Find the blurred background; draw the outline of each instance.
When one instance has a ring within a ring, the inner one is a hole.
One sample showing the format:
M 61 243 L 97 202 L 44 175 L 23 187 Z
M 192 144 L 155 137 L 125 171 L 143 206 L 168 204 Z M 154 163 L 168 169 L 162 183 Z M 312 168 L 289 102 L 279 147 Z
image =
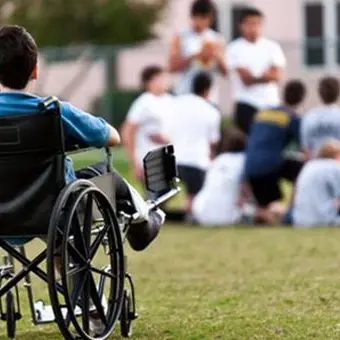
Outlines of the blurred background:
M 170 38 L 176 33 L 187 27 L 191 0 L 0 0 L 1 19 L 3 23 L 13 23 L 25 26 L 36 38 L 41 50 L 40 65 L 40 78 L 37 84 L 36 92 L 41 95 L 53 94 L 82 108 L 104 117 L 117 126 L 123 121 L 130 103 L 139 93 L 139 77 L 142 67 L 154 63 L 166 66 Z M 237 19 L 241 9 L 245 6 L 255 6 L 265 14 L 265 35 L 279 42 L 284 50 L 288 63 L 285 78 L 302 78 L 308 86 L 310 95 L 304 105 L 306 109 L 316 104 L 318 99 L 313 95 L 317 80 L 326 73 L 338 73 L 340 62 L 340 45 L 338 39 L 340 32 L 340 1 L 336 0 L 215 0 L 218 10 L 215 28 L 222 33 L 228 42 L 237 36 Z M 219 79 L 220 105 L 223 113 L 227 115 L 231 113 L 230 89 L 228 79 Z

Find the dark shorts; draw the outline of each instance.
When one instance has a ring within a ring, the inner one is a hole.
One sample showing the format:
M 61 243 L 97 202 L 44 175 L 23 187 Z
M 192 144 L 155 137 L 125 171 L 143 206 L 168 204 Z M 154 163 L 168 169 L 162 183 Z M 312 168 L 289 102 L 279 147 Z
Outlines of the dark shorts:
M 271 203 L 282 199 L 282 193 L 280 187 L 280 180 L 285 179 L 295 184 L 295 182 L 304 164 L 302 161 L 297 160 L 287 159 L 282 164 L 280 168 L 276 171 L 265 175 L 257 176 L 251 176 L 247 178 L 247 179 L 252 190 L 254 196 L 257 202 L 260 207 L 267 207 Z
M 179 177 L 184 184 L 189 195 L 196 196 L 201 189 L 204 183 L 205 177 L 205 171 L 201 169 L 195 167 L 180 165 L 179 164 L 178 169 Z
M 234 118 L 234 122 L 237 128 L 238 128 L 246 134 L 249 135 L 251 126 L 253 121 L 254 117 L 258 111 L 258 109 L 257 108 L 245 103 L 241 103 L 239 102 L 235 104 Z

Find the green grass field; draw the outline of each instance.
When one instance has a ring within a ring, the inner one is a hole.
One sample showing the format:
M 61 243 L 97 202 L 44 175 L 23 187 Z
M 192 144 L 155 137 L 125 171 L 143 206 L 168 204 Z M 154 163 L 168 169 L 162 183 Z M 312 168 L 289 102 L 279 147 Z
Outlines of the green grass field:
M 159 238 L 147 251 L 140 253 L 129 252 L 129 269 L 135 278 L 138 310 L 140 317 L 135 324 L 134 340 L 196 340 L 311 339 L 340 339 L 340 229 L 298 231 L 281 228 L 269 229 L 253 229 L 249 228 L 229 229 L 202 229 L 195 227 L 167 225 L 163 229 Z M 24 317 L 18 324 L 18 340 L 51 340 L 62 339 L 55 325 L 34 327 L 31 323 L 24 289 L 21 284 L 21 300 L 23 304 Z M 44 283 L 34 280 L 34 287 L 37 299 L 42 298 L 48 303 L 47 288 Z M 28 247 L 30 254 L 36 254 L 41 247 L 40 241 L 33 241 Z M 5 324 L 0 322 L 0 339 L 5 339 Z M 120 162 L 119 169 L 127 175 L 127 163 Z M 76 158 L 78 166 L 85 162 L 85 158 Z M 118 329 L 111 339 L 119 339 Z
M 129 252 L 130 269 L 135 279 L 140 317 L 135 324 L 134 338 L 140 340 L 155 339 L 159 340 L 172 339 L 192 340 L 233 339 L 340 339 L 340 263 L 339 259 L 340 239 L 340 230 L 295 231 L 284 229 L 217 229 L 211 230 L 180 226 L 166 226 L 158 239 L 147 252 L 139 253 Z M 61 339 L 56 326 L 45 326 L 35 327 L 31 325 L 25 295 L 21 293 L 25 318 L 19 322 L 18 339 L 28 340 Z M 48 299 L 45 285 L 36 280 L 34 287 L 38 298 Z M 33 242 L 29 247 L 31 253 L 35 253 L 40 244 Z M 0 338 L 5 339 L 5 326 L 2 322 L 0 330 Z M 117 339 L 119 334 L 117 330 L 112 339 Z

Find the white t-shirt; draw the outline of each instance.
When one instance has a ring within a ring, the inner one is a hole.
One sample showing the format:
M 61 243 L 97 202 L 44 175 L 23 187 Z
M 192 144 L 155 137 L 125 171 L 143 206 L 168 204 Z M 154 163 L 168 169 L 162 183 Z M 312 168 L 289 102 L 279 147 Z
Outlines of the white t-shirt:
M 244 68 L 248 70 L 256 77 L 260 77 L 271 67 L 277 67 L 284 68 L 286 64 L 286 60 L 283 52 L 279 44 L 266 38 L 259 38 L 255 43 L 250 42 L 243 38 L 239 38 L 229 44 L 226 54 L 227 58 L 226 61 L 231 73 L 231 80 L 233 89 L 233 93 L 235 101 L 248 104 L 260 109 L 279 105 L 280 101 L 279 88 L 277 82 L 272 82 L 264 84 L 258 84 L 249 86 L 245 86 L 236 70 L 238 68 Z
M 183 32 L 179 35 L 180 39 L 180 43 L 181 53 L 182 57 L 187 58 L 200 52 L 205 42 L 222 43 L 224 40 L 221 35 L 212 29 L 208 29 L 201 33 L 198 33 L 190 29 Z M 193 61 L 191 65 L 185 70 L 180 74 L 180 77 L 174 89 L 174 93 L 177 95 L 187 94 L 192 92 L 192 83 L 194 78 L 199 72 L 204 71 L 209 73 L 213 75 L 217 73 L 217 69 L 215 64 L 207 66 L 206 67 L 202 65 L 197 61 Z M 211 92 L 209 99 L 216 103 L 218 99 L 218 90 L 216 86 L 214 86 Z
M 327 139 L 334 138 L 340 141 L 340 107 L 336 105 L 329 105 L 321 107 L 312 109 L 303 116 L 301 128 L 301 141 L 303 148 L 311 153 L 314 158 L 320 147 Z
M 199 96 L 191 94 L 175 97 L 174 104 L 174 111 L 169 122 L 168 130 L 171 143 L 174 145 L 177 164 L 182 165 L 195 167 L 204 170 L 208 168 L 210 161 L 211 144 L 218 142 L 220 137 L 220 128 L 221 116 L 218 110 L 210 103 Z
M 207 173 L 204 186 L 195 198 L 193 204 L 193 214 L 200 224 L 205 225 L 224 225 L 235 224 L 239 222 L 241 217 L 241 209 L 238 207 L 237 202 L 241 187 L 245 158 L 244 153 L 225 153 L 218 156 L 213 162 Z
M 153 95 L 152 93 L 146 92 L 137 98 L 131 106 L 127 115 L 127 120 L 132 123 L 138 125 L 135 142 L 135 154 L 136 160 L 142 167 L 143 159 L 148 152 L 160 146 L 160 145 L 152 141 L 149 136 L 153 134 L 159 134 L 167 136 L 168 134 L 166 128 L 167 126 L 166 121 L 173 112 L 173 96 L 166 94 L 159 96 Z

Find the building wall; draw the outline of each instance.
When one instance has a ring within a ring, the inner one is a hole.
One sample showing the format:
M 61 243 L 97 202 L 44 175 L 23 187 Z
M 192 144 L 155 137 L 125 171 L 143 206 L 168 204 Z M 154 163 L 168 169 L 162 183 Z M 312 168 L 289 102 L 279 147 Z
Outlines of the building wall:
M 285 80 L 295 78 L 300 78 L 305 81 L 308 87 L 308 97 L 305 103 L 306 108 L 318 104 L 317 94 L 316 96 L 317 80 L 328 71 L 324 69 L 317 71 L 308 69 L 302 65 L 302 37 L 301 0 L 250 0 L 246 1 L 240 0 L 216 0 L 223 11 L 223 31 L 227 39 L 229 38 L 230 25 L 229 10 L 234 3 L 246 3 L 254 6 L 263 11 L 266 17 L 265 28 L 265 35 L 280 42 L 287 58 L 288 64 L 285 76 Z M 146 65 L 150 63 L 158 63 L 166 66 L 169 42 L 173 33 L 181 30 L 188 26 L 189 8 L 192 0 L 170 0 L 170 5 L 161 22 L 155 26 L 159 35 L 159 39 L 147 43 L 142 46 L 125 50 L 120 53 L 118 60 L 119 64 L 119 85 L 123 88 L 136 88 L 138 85 L 138 77 L 141 69 Z M 232 103 L 230 94 L 231 90 L 227 79 L 219 79 L 221 96 L 221 106 L 226 113 L 232 112 Z

